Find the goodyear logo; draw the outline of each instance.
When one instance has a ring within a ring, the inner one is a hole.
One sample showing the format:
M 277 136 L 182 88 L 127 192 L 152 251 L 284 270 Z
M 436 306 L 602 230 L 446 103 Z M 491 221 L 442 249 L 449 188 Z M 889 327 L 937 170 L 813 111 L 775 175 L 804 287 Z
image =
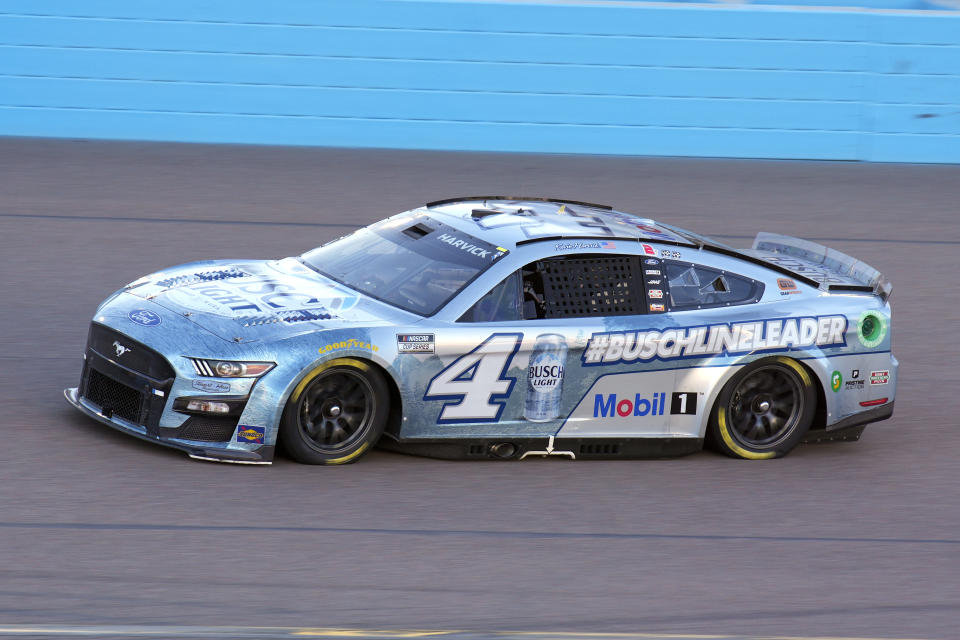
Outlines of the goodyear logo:
M 259 444 L 263 444 L 265 432 L 265 428 L 261 427 L 244 425 L 239 425 L 237 433 L 237 442 Z
M 335 350 L 344 349 L 358 349 L 367 350 L 375 352 L 379 351 L 379 347 L 371 343 L 358 340 L 354 338 L 350 338 L 350 339 L 325 345 L 318 349 L 319 354 L 325 354 Z

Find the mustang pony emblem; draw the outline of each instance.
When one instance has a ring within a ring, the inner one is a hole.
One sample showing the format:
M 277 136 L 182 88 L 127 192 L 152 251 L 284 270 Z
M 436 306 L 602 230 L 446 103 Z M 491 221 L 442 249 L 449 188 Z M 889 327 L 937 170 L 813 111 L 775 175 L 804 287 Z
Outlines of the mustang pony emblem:
M 131 349 L 119 343 L 119 341 L 114 341 L 113 345 L 115 348 L 117 358 L 121 356 L 126 353 L 131 351 Z

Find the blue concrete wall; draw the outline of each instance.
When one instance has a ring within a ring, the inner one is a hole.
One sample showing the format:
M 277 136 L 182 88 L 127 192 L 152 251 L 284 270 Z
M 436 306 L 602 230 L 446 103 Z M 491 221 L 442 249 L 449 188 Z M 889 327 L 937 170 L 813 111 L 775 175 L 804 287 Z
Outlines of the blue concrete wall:
M 85 0 L 3 0 L 0 4 L 0 135 L 470 150 L 831 159 L 924 162 L 960 162 L 960 12 L 846 10 L 748 5 L 722 6 L 604 1 L 575 3 L 418 0 Z

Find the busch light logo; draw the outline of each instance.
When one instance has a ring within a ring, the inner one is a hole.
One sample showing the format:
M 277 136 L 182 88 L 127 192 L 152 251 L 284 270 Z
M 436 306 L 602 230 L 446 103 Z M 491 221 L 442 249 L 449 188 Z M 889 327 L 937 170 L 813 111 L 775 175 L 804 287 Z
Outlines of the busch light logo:
M 542 422 L 555 419 L 559 414 L 567 347 L 565 337 L 559 334 L 542 334 L 537 336 L 533 352 L 530 358 L 527 373 L 527 385 L 524 409 L 524 418 L 534 422 Z
M 540 393 L 546 393 L 555 389 L 561 382 L 563 378 L 564 368 L 559 359 L 555 355 L 544 353 L 536 361 L 528 367 L 528 378 L 533 391 Z
M 159 325 L 161 323 L 161 319 L 159 315 L 151 311 L 142 309 L 132 310 L 128 315 L 128 318 L 133 322 L 140 325 L 150 327 Z
M 653 393 L 650 398 L 643 397 L 639 392 L 629 397 L 620 397 L 616 394 L 595 394 L 593 417 L 630 417 L 657 416 L 664 414 L 665 406 L 665 393 Z

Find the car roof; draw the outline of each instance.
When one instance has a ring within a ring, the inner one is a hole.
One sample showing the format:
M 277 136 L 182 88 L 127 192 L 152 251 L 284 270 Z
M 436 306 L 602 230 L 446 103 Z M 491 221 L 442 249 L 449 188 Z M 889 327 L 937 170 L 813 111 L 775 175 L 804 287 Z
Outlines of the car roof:
M 446 223 L 489 243 L 509 249 L 529 242 L 570 238 L 588 238 L 648 241 L 683 246 L 700 246 L 699 242 L 681 230 L 650 219 L 614 210 L 608 206 L 569 200 L 541 198 L 494 196 L 475 196 L 432 202 L 413 212 L 425 212 Z

